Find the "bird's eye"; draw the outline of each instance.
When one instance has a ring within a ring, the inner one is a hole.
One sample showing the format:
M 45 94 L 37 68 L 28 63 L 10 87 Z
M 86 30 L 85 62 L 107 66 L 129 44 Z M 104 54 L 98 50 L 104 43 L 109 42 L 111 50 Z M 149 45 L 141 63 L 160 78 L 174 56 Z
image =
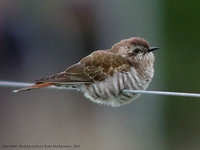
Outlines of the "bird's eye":
M 140 48 L 139 50 L 138 48 L 134 50 L 135 53 L 139 53 L 140 52 Z

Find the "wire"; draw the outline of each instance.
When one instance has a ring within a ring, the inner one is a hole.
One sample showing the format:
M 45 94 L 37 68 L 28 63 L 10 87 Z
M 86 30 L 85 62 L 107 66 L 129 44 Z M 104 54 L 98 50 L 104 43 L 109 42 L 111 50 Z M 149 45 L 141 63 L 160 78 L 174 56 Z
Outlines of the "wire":
M 192 97 L 199 97 L 200 99 L 200 93 L 189 93 L 173 92 L 157 91 L 151 91 L 135 90 L 128 90 L 124 89 L 123 92 L 133 93 L 142 94 L 146 94 L 161 95 L 176 96 Z M 17 82 L 7 81 L 0 81 L 0 86 L 5 87 L 25 87 L 32 86 L 34 83 Z M 75 90 L 74 88 L 62 87 L 50 86 L 52 87 L 48 87 L 48 88 L 59 89 L 71 90 Z
M 123 92 L 133 93 L 142 94 L 148 94 L 161 95 L 176 96 L 192 97 L 199 97 L 200 99 L 200 94 L 198 93 L 188 93 L 176 92 L 172 92 L 158 91 L 149 91 L 135 90 L 123 90 Z
M 32 83 L 19 82 L 5 81 L 0 81 L 0 86 L 7 87 L 26 87 L 31 86 L 34 84 Z
M 0 81 L 0 86 L 5 87 L 19 87 L 17 88 L 24 87 L 28 87 L 34 85 L 34 83 L 19 82 L 9 81 Z M 73 88 L 63 87 L 50 86 L 46 88 L 60 89 L 71 90 L 77 90 Z M 16 90 L 13 90 L 14 93 Z

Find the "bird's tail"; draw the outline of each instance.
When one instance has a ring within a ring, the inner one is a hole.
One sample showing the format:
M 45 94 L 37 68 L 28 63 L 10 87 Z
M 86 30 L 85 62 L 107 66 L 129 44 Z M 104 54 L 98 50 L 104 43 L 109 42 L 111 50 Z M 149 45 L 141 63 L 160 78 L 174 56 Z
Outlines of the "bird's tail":
M 50 86 L 55 85 L 55 83 L 38 83 L 40 84 L 36 84 L 30 87 L 23 88 L 16 90 L 12 91 L 14 92 L 18 92 L 31 90 L 35 89 L 42 88 Z

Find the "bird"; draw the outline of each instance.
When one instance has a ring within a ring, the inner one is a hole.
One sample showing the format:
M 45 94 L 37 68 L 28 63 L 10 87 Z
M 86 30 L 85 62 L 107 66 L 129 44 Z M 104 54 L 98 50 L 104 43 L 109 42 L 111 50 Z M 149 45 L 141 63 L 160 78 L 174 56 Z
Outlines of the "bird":
M 69 67 L 64 71 L 60 73 L 48 76 L 35 81 L 35 83 L 33 86 L 20 89 L 14 91 L 14 92 L 25 91 L 47 87 L 51 86 L 64 87 L 69 87 L 74 88 L 78 91 L 82 92 L 86 98 L 93 102 L 100 104 L 109 106 L 113 107 L 117 107 L 122 105 L 127 104 L 138 98 L 140 94 L 133 93 L 123 92 L 124 89 L 131 90 L 146 90 L 152 79 L 154 75 L 154 65 L 155 59 L 153 51 L 159 49 L 158 47 L 150 47 L 149 42 L 142 38 L 138 37 L 131 37 L 133 38 L 124 39 L 120 41 L 113 45 L 110 49 L 104 50 L 97 50 L 82 59 L 77 63 Z

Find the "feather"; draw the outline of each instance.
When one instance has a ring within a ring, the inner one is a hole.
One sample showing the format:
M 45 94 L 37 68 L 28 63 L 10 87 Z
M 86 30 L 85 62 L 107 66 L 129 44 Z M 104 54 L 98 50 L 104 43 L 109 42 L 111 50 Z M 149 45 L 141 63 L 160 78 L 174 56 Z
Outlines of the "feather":
M 16 93 L 17 92 L 26 91 L 36 89 L 50 86 L 55 85 L 55 83 L 40 83 L 42 84 L 37 84 L 30 87 L 23 88 L 16 90 L 12 91 Z
M 49 77 L 42 78 L 38 80 L 36 80 L 36 84 L 46 83 L 46 82 L 50 83 L 63 84 L 79 84 L 88 83 L 99 82 L 106 79 L 108 77 L 109 77 L 113 76 L 114 72 L 122 72 L 127 71 L 131 68 L 130 67 L 129 63 L 121 56 L 114 53 L 112 53 L 108 51 L 97 51 L 90 54 L 92 55 L 87 56 L 80 61 L 80 62 L 73 65 L 68 68 L 63 72 L 53 75 Z

